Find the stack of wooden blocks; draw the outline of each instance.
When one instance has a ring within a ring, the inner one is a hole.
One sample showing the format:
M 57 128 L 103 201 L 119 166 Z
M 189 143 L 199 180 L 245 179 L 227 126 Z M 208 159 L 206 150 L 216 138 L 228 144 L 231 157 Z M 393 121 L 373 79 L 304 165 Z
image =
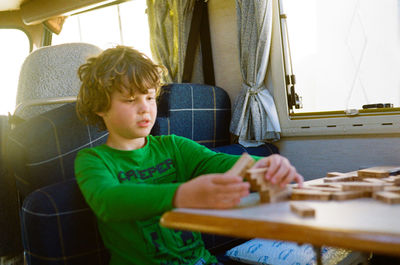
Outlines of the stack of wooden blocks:
M 261 203 L 271 203 L 289 199 L 294 201 L 305 200 L 323 200 L 321 201 L 335 200 L 340 201 L 367 197 L 371 197 L 385 203 L 392 204 L 400 203 L 400 167 L 374 167 L 347 173 L 331 172 L 327 174 L 322 183 L 316 184 L 309 184 L 305 183 L 301 188 L 295 186 L 282 188 L 280 186 L 272 184 L 264 178 L 268 168 L 252 168 L 255 162 L 253 158 L 247 154 L 243 154 L 229 172 L 234 175 L 239 175 L 246 179 L 250 184 L 251 190 L 259 192 Z M 293 212 L 303 217 L 314 216 L 316 211 L 304 204 L 296 203 L 291 203 L 290 208 Z
M 268 169 L 267 167 L 263 168 L 252 168 L 255 162 L 255 160 L 249 155 L 245 152 L 237 162 L 228 172 L 233 175 L 237 175 L 242 177 L 247 180 L 250 184 L 251 190 L 259 192 L 261 202 L 264 203 L 276 202 L 291 198 L 290 197 L 291 191 L 290 187 L 281 188 L 280 186 L 271 183 L 265 179 L 265 175 Z
M 323 184 L 305 184 L 303 188 L 294 188 L 291 196 L 291 200 L 346 200 L 367 197 L 371 197 L 380 201 L 391 204 L 400 203 L 400 176 L 396 175 L 400 171 L 400 167 L 374 167 L 347 173 L 330 172 L 323 180 Z

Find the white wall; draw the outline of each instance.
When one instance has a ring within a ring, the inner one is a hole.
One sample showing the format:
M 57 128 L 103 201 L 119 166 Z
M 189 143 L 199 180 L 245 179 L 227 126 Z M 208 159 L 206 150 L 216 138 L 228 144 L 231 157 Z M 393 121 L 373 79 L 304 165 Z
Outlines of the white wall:
M 236 11 L 235 0 L 213 0 L 208 2 L 208 3 L 211 37 L 214 66 L 215 71 L 216 85 L 225 89 L 228 93 L 233 103 L 235 97 L 241 89 L 241 84 L 242 80 L 240 71 L 237 36 Z

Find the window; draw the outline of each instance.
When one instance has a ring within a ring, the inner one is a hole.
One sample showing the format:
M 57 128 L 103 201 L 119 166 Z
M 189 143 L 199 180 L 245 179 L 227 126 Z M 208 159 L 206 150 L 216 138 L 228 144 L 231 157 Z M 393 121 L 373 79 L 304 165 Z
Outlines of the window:
M 30 51 L 30 42 L 27 36 L 23 31 L 16 29 L 0 29 L 0 39 L 2 40 L 0 43 L 0 72 L 1 77 L 0 102 L 0 115 L 7 115 L 8 112 L 13 113 L 16 102 L 16 93 L 18 85 L 18 81 L 21 67 L 25 58 L 27 57 Z
M 119 44 L 131 46 L 151 57 L 150 46 L 150 41 L 147 16 L 146 13 L 146 0 L 135 0 L 98 9 L 69 17 L 67 18 L 59 35 L 53 35 L 52 41 L 52 45 L 70 42 L 84 42 L 91 43 L 98 46 L 103 49 L 113 47 Z
M 281 0 L 287 19 L 287 26 L 293 69 L 296 79 L 295 91 L 302 99 L 303 109 L 294 109 L 294 113 L 329 111 L 355 109 L 361 109 L 364 104 L 383 103 L 392 103 L 394 107 L 400 107 L 400 0 L 394 0 Z

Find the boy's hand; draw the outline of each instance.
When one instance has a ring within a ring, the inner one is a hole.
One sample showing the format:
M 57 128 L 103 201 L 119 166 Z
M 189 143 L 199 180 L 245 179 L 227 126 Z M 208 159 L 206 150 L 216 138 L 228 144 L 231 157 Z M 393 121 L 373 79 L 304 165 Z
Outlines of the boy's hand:
M 264 158 L 256 162 L 256 164 L 251 168 L 263 168 L 268 167 L 268 170 L 266 172 L 265 178 L 273 184 L 279 185 L 283 188 L 288 184 L 294 181 L 298 183 L 299 187 L 301 187 L 303 183 L 303 177 L 299 174 L 297 172 L 294 166 L 291 165 L 288 159 L 280 155 L 275 154 Z
M 250 186 L 248 182 L 243 182 L 242 178 L 238 176 L 231 176 L 223 174 L 209 174 L 197 177 L 179 186 L 175 194 L 174 201 L 174 207 L 181 208 L 205 208 L 224 209 L 231 208 L 239 204 L 241 198 L 248 195 Z

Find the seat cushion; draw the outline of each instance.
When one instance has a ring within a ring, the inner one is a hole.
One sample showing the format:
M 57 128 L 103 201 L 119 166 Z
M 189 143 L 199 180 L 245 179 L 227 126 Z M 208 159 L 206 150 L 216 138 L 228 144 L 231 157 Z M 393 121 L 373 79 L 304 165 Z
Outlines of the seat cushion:
M 26 197 L 21 210 L 21 223 L 24 247 L 29 264 L 39 264 L 43 265 L 64 264 L 63 261 L 67 259 L 67 263 L 76 265 L 81 264 L 98 264 L 102 265 L 108 264 L 109 259 L 109 255 L 104 246 L 98 231 L 96 218 L 84 199 L 74 178 L 66 181 L 59 183 L 37 190 Z

